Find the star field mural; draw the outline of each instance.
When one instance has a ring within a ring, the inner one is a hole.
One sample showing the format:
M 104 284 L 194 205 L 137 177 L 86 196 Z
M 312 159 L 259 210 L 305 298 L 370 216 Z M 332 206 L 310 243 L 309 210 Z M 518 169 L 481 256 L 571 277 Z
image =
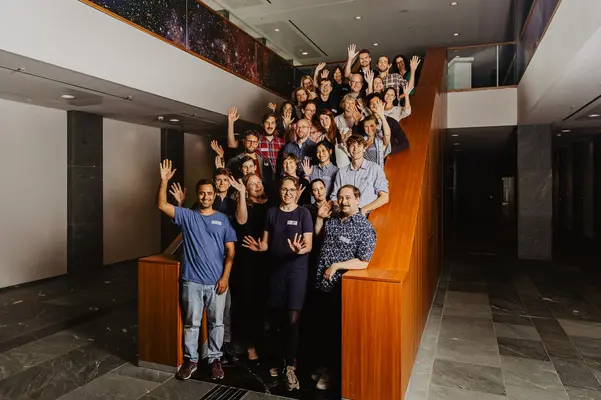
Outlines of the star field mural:
M 258 42 L 245 32 L 224 19 L 202 3 L 195 0 L 79 0 L 101 7 L 107 11 L 131 22 L 136 25 L 200 56 L 258 85 L 275 92 L 287 98 L 292 89 L 294 72 L 293 66 L 276 54 Z

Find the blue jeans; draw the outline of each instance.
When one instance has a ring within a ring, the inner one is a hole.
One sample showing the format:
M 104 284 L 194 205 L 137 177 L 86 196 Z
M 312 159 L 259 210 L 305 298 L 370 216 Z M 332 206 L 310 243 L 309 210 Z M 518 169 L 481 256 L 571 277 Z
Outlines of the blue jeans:
M 208 342 L 208 359 L 209 363 L 215 360 L 219 360 L 222 355 L 221 349 L 223 344 L 224 334 L 224 312 L 227 296 L 227 292 L 221 295 L 217 295 L 215 285 L 206 285 L 183 280 L 181 284 L 182 305 L 184 317 L 184 357 L 193 362 L 198 362 L 198 345 L 200 328 L 203 312 L 203 308 L 206 306 L 208 331 L 209 335 Z

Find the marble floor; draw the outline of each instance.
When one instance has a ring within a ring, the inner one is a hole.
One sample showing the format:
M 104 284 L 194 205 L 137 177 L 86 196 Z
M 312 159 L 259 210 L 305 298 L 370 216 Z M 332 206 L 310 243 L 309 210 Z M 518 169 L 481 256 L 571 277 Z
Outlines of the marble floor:
M 210 399 L 261 400 L 286 398 L 196 380 L 176 381 L 171 374 L 138 368 L 134 365 L 137 358 L 137 289 L 137 265 L 133 262 L 106 267 L 95 274 L 80 277 L 66 276 L 11 288 L 0 290 L 0 400 L 81 400 L 96 399 L 135 400 L 139 399 L 162 400 L 189 400 Z
M 506 261 L 496 257 L 479 256 L 451 263 L 442 274 L 414 367 L 406 399 L 413 400 L 595 400 L 601 397 L 601 282 L 578 268 L 567 264 Z

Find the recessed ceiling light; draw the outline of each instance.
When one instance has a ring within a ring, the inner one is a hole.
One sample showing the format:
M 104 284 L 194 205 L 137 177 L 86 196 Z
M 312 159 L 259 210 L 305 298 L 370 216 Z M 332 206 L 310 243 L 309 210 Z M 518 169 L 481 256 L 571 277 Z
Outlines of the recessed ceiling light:
M 452 1 L 450 4 L 450 6 L 454 6 L 458 5 L 458 2 L 456 1 Z
M 178 119 L 173 118 L 168 121 L 173 122 L 175 123 L 180 121 L 178 120 L 180 119 Z
M 457 143 L 454 143 L 455 146 L 459 146 L 460 144 L 456 142 Z
M 601 116 L 601 114 L 590 114 L 589 117 L 592 118 L 596 118 Z
M 308 55 L 308 52 L 303 52 L 302 55 Z
M 373 46 L 378 46 L 379 44 L 378 43 L 374 43 Z
M 360 16 L 356 16 L 355 19 L 358 20 L 362 19 L 362 17 Z
M 457 37 L 457 36 L 461 35 L 458 33 L 454 33 L 453 36 Z
M 279 32 L 281 30 L 279 28 L 275 28 L 274 30 L 275 32 Z
M 563 135 L 560 133 L 556 135 L 558 136 L 556 137 L 560 137 Z
M 569 129 L 564 129 L 560 132 L 567 133 L 572 131 Z
M 75 96 L 67 94 L 63 94 L 62 96 L 61 94 L 61 98 L 66 99 L 74 99 L 75 97 Z
M 460 135 L 458 134 L 452 134 L 452 137 L 457 137 Z

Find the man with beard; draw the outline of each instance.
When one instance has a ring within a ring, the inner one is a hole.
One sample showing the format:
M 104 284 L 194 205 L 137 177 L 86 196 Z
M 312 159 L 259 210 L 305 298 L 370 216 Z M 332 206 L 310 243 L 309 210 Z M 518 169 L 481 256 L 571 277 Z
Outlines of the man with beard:
M 366 146 L 366 141 L 361 135 L 352 135 L 347 141 L 347 146 L 351 164 L 341 168 L 336 176 L 331 200 L 337 201 L 337 192 L 345 185 L 352 185 L 358 188 L 360 192 L 360 201 L 359 206 L 363 215 L 367 215 L 372 211 L 388 203 L 389 199 L 389 186 L 383 168 L 373 162 L 369 161 L 364 158 Z
M 170 160 L 164 160 L 160 165 L 161 184 L 158 194 L 157 207 L 177 224 L 182 231 L 184 252 L 180 276 L 182 307 L 184 323 L 184 362 L 176 374 L 176 379 L 188 380 L 196 369 L 199 357 L 198 350 L 199 333 L 202 320 L 203 310 L 206 307 L 209 336 L 208 343 L 208 361 L 211 369 L 210 373 L 211 379 L 223 379 L 224 375 L 220 360 L 224 336 L 224 313 L 229 283 L 229 278 L 235 251 L 236 234 L 227 216 L 212 209 L 215 198 L 215 184 L 209 180 L 200 180 L 196 186 L 199 204 L 198 211 L 174 206 L 167 202 L 167 191 L 168 183 L 175 173 Z
M 317 144 L 310 140 L 309 137 L 313 123 L 306 119 L 300 119 L 296 125 L 296 140 L 288 143 L 284 148 L 283 155 L 289 154 L 290 153 L 295 155 L 300 162 L 300 164 L 306 160 L 308 160 L 311 165 L 315 164 L 315 153 Z M 298 173 L 300 177 L 303 174 L 302 167 L 299 164 Z
M 258 143 L 254 150 L 264 159 L 264 162 L 257 166 L 261 178 L 267 181 L 271 180 L 264 175 L 263 166 L 269 165 L 271 169 L 270 177 L 273 177 L 276 171 L 277 161 L 281 150 L 284 146 L 285 142 L 283 138 L 278 136 L 276 131 L 277 121 L 275 114 L 268 113 L 264 115 L 262 119 L 263 132 L 257 133 Z M 236 149 L 239 145 L 239 141 L 235 139 L 234 128 L 235 123 L 240 117 L 236 107 L 232 107 L 228 112 L 228 147 Z
M 317 264 L 316 289 L 316 303 L 320 305 L 319 316 L 321 320 L 315 326 L 319 331 L 319 337 L 324 339 L 317 342 L 321 367 L 311 376 L 317 383 L 316 387 L 321 390 L 327 390 L 332 383 L 334 392 L 338 393 L 340 389 L 341 339 L 341 326 L 342 274 L 348 270 L 355 270 L 366 269 L 375 249 L 376 241 L 376 234 L 374 228 L 364 215 L 359 210 L 361 193 L 358 188 L 352 185 L 344 185 L 337 192 L 337 204 L 340 212 L 338 216 L 331 215 L 331 205 L 327 202 L 322 205 L 318 211 L 315 227 L 315 236 L 323 235 L 323 242 Z
M 362 79 L 361 96 L 363 96 L 367 90 L 368 86 L 366 79 L 366 74 L 370 73 L 377 74 L 377 72 L 371 68 L 371 58 L 369 50 L 365 49 L 361 50 L 357 53 L 355 44 L 351 44 L 348 48 L 348 57 L 347 62 L 345 68 L 345 77 L 351 79 L 351 90 L 353 89 L 351 76 L 352 74 L 351 69 L 353 62 L 358 54 L 359 58 L 360 69 L 357 74 L 361 75 Z

